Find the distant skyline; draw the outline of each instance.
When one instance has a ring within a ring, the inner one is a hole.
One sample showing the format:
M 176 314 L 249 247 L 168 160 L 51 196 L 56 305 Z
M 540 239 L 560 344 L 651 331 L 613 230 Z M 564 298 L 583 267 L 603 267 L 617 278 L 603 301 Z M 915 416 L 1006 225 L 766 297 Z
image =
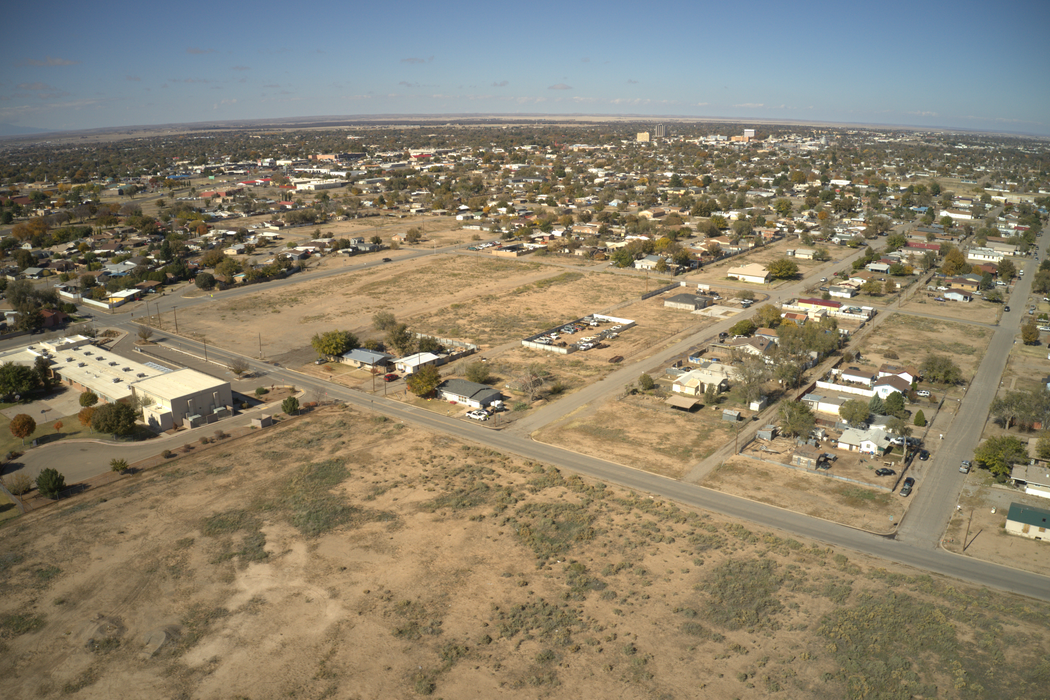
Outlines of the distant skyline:
M 796 2 L 553 3 L 542 0 L 524 5 L 472 2 L 441 5 L 411 1 L 393 5 L 346 3 L 204 3 L 191 1 L 171 4 L 106 2 L 94 6 L 64 1 L 47 4 L 48 12 L 10 11 L 0 55 L 0 127 L 53 130 L 329 115 L 528 114 L 591 114 L 839 122 L 1021 133 L 1050 137 L 1050 47 L 1044 35 L 1050 20 L 1049 2 L 896 2 L 861 4 L 807 0 Z

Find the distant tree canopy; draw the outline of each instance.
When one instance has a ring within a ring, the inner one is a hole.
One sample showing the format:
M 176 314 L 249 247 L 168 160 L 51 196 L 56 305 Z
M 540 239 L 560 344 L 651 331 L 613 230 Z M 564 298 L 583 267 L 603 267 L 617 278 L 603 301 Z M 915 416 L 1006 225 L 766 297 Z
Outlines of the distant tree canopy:
M 324 357 L 337 357 L 358 347 L 359 343 L 356 335 L 349 331 L 332 330 L 319 334 L 315 334 L 311 340 L 311 345 L 318 355 Z
M 989 438 L 974 451 L 974 459 L 994 474 L 999 477 L 1008 477 L 1014 464 L 1029 460 L 1026 443 L 1016 436 L 1008 435 L 1006 436 L 997 436 Z

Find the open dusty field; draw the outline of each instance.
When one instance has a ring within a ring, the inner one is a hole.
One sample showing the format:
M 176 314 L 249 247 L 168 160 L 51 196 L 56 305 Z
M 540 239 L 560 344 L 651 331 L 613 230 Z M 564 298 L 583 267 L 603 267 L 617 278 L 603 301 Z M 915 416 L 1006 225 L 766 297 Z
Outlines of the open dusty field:
M 506 697 L 724 698 L 799 697 L 830 699 L 884 697 L 1035 698 L 1045 691 L 1050 640 L 1050 606 L 925 575 L 645 498 L 363 414 L 339 409 L 293 422 L 157 468 L 88 498 L 66 502 L 8 526 L 0 559 L 0 668 L 9 697 L 319 698 Z
M 1043 384 L 1040 380 L 1050 374 L 1050 348 L 1047 344 L 1048 334 L 1041 334 L 1044 340 L 1038 345 L 1025 345 L 1019 342 L 1012 346 L 1005 370 L 1002 376 L 1002 388 L 1000 394 L 1006 391 L 1034 390 Z
M 919 367 L 929 353 L 949 356 L 959 366 L 966 380 L 973 377 L 990 343 L 993 331 L 982 327 L 906 314 L 897 312 L 878 322 L 877 330 L 867 336 L 860 348 L 863 358 L 860 365 L 862 369 L 876 369 L 883 363 L 894 365 Z M 896 353 L 898 359 L 886 358 L 886 352 Z
M 927 292 L 919 290 L 900 306 L 900 310 L 904 312 L 929 313 L 941 316 L 991 324 L 997 323 L 1002 315 L 1004 304 L 992 303 L 976 296 L 971 302 L 955 302 L 951 301 L 939 302 L 934 300 L 935 296 L 942 296 L 942 292 L 929 292 L 933 297 L 927 297 Z M 1007 306 L 1013 302 L 1006 300 Z
M 706 283 L 716 284 L 720 281 L 724 281 L 727 269 L 752 263 L 767 264 L 775 260 L 786 257 L 785 251 L 806 247 L 813 248 L 817 246 L 805 246 L 797 238 L 779 241 L 727 259 L 705 267 L 689 276 Z M 801 277 L 808 276 L 823 266 L 828 266 L 856 252 L 855 250 L 838 246 L 820 246 L 827 248 L 830 257 L 829 261 L 824 262 L 791 258 L 798 265 Z M 775 286 L 781 282 L 774 281 L 773 285 L 752 285 L 757 288 Z
M 390 264 L 329 279 L 301 283 L 195 309 L 193 319 L 187 324 L 189 333 L 203 335 L 231 349 L 250 354 L 257 354 L 256 333 L 264 334 L 268 357 L 307 347 L 313 334 L 334 329 L 352 330 L 365 338 L 373 333 L 370 320 L 376 311 L 392 311 L 400 321 L 408 323 L 412 330 L 471 341 L 490 348 L 615 303 L 640 296 L 645 280 L 617 275 L 589 275 L 531 261 L 521 261 L 484 257 L 444 255 L 409 262 Z
M 905 511 L 903 500 L 895 494 L 883 490 L 831 479 L 821 475 L 788 469 L 742 456 L 736 456 L 724 462 L 700 484 L 706 487 L 873 532 L 888 533 L 893 531 Z M 888 477 L 887 485 L 893 484 L 892 477 Z
M 584 407 L 559 422 L 543 428 L 534 436 L 537 440 L 633 467 L 679 479 L 695 464 L 733 437 L 733 428 L 721 419 L 721 406 L 717 412 L 703 409 L 688 413 L 669 407 L 662 397 L 640 394 L 621 398 L 611 397 Z

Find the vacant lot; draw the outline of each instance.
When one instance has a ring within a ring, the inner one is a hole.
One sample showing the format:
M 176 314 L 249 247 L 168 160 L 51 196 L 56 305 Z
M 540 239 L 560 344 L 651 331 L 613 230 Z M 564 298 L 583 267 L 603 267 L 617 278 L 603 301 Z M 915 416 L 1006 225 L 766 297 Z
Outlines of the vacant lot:
M 742 456 L 736 456 L 723 463 L 702 482 L 703 486 L 828 520 L 879 533 L 892 532 L 900 521 L 905 509 L 900 497 L 884 490 L 832 479 L 816 474 L 787 469 Z M 886 485 L 891 485 L 893 477 L 889 477 Z
M 507 697 L 727 698 L 800 697 L 829 699 L 887 697 L 1034 698 L 1044 694 L 1050 641 L 1050 606 L 861 558 L 569 476 L 549 468 L 358 413 L 342 410 L 296 421 L 158 468 L 83 500 L 62 504 L 8 526 L 0 562 L 0 668 L 8 697 L 318 698 Z
M 688 413 L 669 407 L 660 396 L 639 394 L 620 398 L 612 397 L 584 407 L 565 419 L 540 430 L 534 437 L 538 440 L 636 468 L 676 478 L 681 477 L 691 467 L 732 438 L 732 427 L 721 419 L 721 411 L 703 409 Z
M 989 302 L 976 296 L 971 302 L 958 302 L 952 301 L 936 302 L 935 298 L 943 295 L 943 292 L 924 292 L 919 290 L 900 307 L 903 312 L 928 313 L 946 317 L 991 324 L 997 323 L 1003 312 L 1003 304 Z
M 867 336 L 861 347 L 864 365 L 876 368 L 883 363 L 918 368 L 929 353 L 933 353 L 950 357 L 960 368 L 966 381 L 973 376 L 983 357 L 993 333 L 992 329 L 966 324 L 894 312 L 890 317 L 879 322 L 876 330 Z
M 265 336 L 267 355 L 272 357 L 307 346 L 313 334 L 337 328 L 354 331 L 365 337 L 372 333 L 371 318 L 378 311 L 390 311 L 416 331 L 469 340 L 485 346 L 498 345 L 626 299 L 635 298 L 644 291 L 645 280 L 614 275 L 590 275 L 532 261 L 518 261 L 487 257 L 443 255 L 351 272 L 335 278 L 305 282 L 195 309 L 189 323 L 179 320 L 189 334 L 202 335 L 228 348 L 249 354 L 257 354 L 257 332 Z

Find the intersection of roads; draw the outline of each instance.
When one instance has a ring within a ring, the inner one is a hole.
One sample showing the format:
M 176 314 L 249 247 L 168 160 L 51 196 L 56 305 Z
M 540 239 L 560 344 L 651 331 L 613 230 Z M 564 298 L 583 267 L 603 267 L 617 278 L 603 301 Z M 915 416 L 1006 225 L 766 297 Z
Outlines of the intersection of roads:
M 1050 578 L 950 553 L 940 548 L 938 543 L 955 507 L 966 477 L 957 470 L 961 460 L 973 457 L 1027 304 L 1036 265 L 1032 259 L 1020 266 L 1025 272 L 1012 291 L 1013 306 L 994 329 L 990 345 L 933 460 L 925 468 L 908 510 L 895 535 L 880 536 L 764 504 L 707 489 L 689 481 L 672 479 L 531 440 L 530 434 L 539 427 L 562 418 L 582 406 L 622 390 L 642 372 L 658 366 L 736 324 L 742 314 L 686 335 L 659 353 L 621 367 L 601 381 L 565 397 L 505 429 L 495 430 L 312 377 L 253 358 L 245 358 L 212 345 L 206 348 L 210 364 L 203 363 L 204 344 L 154 329 L 153 339 L 162 347 L 177 344 L 185 351 L 181 364 L 214 373 L 235 358 L 247 359 L 252 371 L 269 383 L 286 384 L 327 394 L 328 398 L 529 459 L 548 463 L 592 478 L 723 515 L 977 584 L 1050 601 Z M 163 450 L 163 439 L 125 446 L 77 441 L 60 442 L 26 452 L 21 467 L 32 475 L 47 466 L 59 466 L 70 483 L 104 472 L 115 452 L 132 462 Z M 260 285 L 194 298 L 173 295 L 150 299 L 157 314 L 256 293 Z M 770 301 L 776 303 L 802 295 L 817 277 L 848 268 L 855 255 L 824 267 L 811 278 L 774 291 Z M 270 289 L 348 273 L 384 263 L 379 261 L 311 272 L 267 284 Z M 107 315 L 104 324 L 133 332 L 137 329 L 131 313 Z M 416 250 L 402 256 L 400 260 L 438 254 L 458 254 L 458 249 Z M 1050 237 L 1040 238 L 1040 257 L 1044 256 Z

